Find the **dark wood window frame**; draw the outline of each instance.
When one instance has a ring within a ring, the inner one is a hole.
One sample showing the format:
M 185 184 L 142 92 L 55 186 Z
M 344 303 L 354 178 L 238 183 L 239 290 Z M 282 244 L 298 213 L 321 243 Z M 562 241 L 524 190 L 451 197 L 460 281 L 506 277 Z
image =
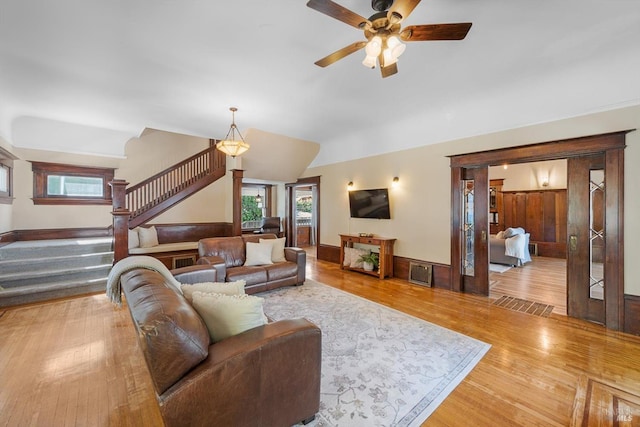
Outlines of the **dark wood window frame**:
M 12 204 L 13 200 L 13 161 L 18 159 L 18 158 L 0 146 L 0 168 L 1 168 L 7 171 L 7 187 L 6 191 L 0 190 L 0 204 Z
M 108 183 L 114 179 L 114 168 L 109 168 L 91 167 L 52 163 L 40 162 L 32 162 L 33 180 L 33 202 L 37 205 L 112 205 L 111 189 Z M 49 195 L 47 189 L 48 175 L 58 175 L 97 178 L 103 179 L 103 197 L 83 197 L 60 195 Z

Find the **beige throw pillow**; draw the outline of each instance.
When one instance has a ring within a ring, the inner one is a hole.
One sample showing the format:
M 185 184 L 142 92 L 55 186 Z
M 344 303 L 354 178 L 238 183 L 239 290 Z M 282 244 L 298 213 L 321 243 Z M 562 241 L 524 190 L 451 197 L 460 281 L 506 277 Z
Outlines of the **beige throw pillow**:
M 286 238 L 282 238 L 270 239 L 259 239 L 260 244 L 265 244 L 271 246 L 271 260 L 273 263 L 286 261 L 284 251 Z
M 138 228 L 136 228 L 128 230 L 128 249 L 137 248 L 141 245 L 140 244 L 138 232 Z
M 140 243 L 140 247 L 145 248 L 149 247 L 158 246 L 158 239 L 157 232 L 155 226 L 152 226 L 148 228 L 139 227 L 138 230 L 139 239 Z
M 193 292 L 193 305 L 196 310 L 204 321 L 211 337 L 215 343 L 231 336 L 239 334 L 247 330 L 266 324 L 267 320 L 263 310 L 263 299 L 255 296 L 247 295 L 237 295 L 207 294 L 200 292 Z
M 228 282 L 207 282 L 192 284 L 182 284 L 181 287 L 183 294 L 188 301 L 192 304 L 193 297 L 193 293 L 197 292 L 208 293 L 216 293 L 228 295 L 240 295 L 245 294 L 245 287 L 246 283 L 243 279 L 238 281 Z
M 247 242 L 246 245 L 246 259 L 244 265 L 247 266 L 265 265 L 272 264 L 271 258 L 272 250 L 272 245 L 264 245 L 259 243 Z

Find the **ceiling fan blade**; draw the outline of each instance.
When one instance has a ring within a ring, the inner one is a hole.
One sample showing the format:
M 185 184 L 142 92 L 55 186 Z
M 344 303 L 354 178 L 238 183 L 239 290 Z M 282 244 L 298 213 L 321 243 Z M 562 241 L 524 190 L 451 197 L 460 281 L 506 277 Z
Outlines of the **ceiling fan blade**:
M 366 42 L 360 41 L 347 46 L 315 62 L 315 64 L 321 67 L 325 67 L 332 64 L 337 61 L 365 47 Z
M 389 10 L 389 12 L 395 12 L 401 15 L 402 19 L 406 19 L 408 16 L 420 2 L 422 0 L 396 0 L 392 6 Z
M 307 6 L 313 9 L 338 20 L 354 27 L 360 29 L 369 21 L 365 18 L 350 10 L 330 0 L 310 0 L 307 4 Z
M 450 40 L 461 40 L 465 38 L 473 23 L 456 23 L 454 24 L 442 24 L 420 25 L 416 25 L 405 27 L 400 33 L 401 40 L 408 41 Z
M 398 72 L 397 65 L 397 63 L 394 63 L 390 65 L 385 67 L 381 67 L 381 70 L 382 78 L 385 78 L 395 74 Z

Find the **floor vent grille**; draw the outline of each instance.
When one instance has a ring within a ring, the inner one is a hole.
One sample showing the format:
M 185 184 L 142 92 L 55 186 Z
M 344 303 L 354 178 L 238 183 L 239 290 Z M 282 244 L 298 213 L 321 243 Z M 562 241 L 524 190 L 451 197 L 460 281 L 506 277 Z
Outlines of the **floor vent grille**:
M 409 282 L 420 285 L 430 287 L 432 286 L 432 265 L 423 263 L 410 262 L 409 273 Z

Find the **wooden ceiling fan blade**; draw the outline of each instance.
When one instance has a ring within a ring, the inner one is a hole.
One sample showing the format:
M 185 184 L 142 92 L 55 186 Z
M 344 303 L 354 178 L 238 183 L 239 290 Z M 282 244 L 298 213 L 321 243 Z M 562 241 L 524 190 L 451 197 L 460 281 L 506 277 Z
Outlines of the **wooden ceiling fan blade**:
M 409 15 L 420 2 L 422 0 L 395 0 L 393 5 L 389 10 L 389 12 L 395 12 L 401 15 L 402 19 L 406 19 Z
M 325 67 L 332 64 L 345 57 L 365 47 L 366 42 L 360 41 L 347 46 L 315 62 L 315 64 L 321 67 Z
M 397 63 L 394 63 L 390 65 L 385 67 L 381 67 L 381 70 L 382 78 L 385 78 L 395 74 L 398 72 Z
M 307 4 L 307 6 L 319 12 L 343 22 L 356 28 L 361 29 L 369 20 L 330 0 L 310 0 Z
M 465 38 L 473 23 L 456 23 L 454 24 L 443 24 L 417 25 L 409 26 L 403 29 L 400 34 L 401 39 L 405 41 L 419 41 L 442 40 L 461 40 Z

